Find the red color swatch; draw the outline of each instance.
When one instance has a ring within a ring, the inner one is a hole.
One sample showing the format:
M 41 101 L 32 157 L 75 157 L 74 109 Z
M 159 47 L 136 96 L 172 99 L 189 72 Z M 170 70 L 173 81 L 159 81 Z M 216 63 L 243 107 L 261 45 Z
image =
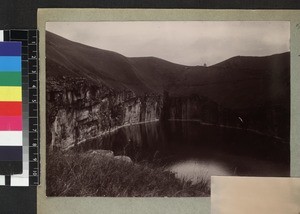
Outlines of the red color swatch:
M 22 114 L 22 102 L 0 102 L 0 116 L 21 116 Z

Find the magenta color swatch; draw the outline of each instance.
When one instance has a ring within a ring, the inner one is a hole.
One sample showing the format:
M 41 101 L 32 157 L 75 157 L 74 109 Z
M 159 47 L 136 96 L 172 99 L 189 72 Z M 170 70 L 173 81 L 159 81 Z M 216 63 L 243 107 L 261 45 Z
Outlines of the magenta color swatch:
M 18 131 L 22 130 L 22 116 L 0 116 L 0 131 Z

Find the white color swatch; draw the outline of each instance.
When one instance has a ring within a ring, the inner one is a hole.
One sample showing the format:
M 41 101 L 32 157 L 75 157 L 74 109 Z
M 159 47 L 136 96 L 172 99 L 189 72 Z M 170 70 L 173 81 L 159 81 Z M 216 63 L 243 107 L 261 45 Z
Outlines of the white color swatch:
M 23 142 L 22 135 L 22 131 L 0 131 L 0 146 L 22 146 L 22 140 Z

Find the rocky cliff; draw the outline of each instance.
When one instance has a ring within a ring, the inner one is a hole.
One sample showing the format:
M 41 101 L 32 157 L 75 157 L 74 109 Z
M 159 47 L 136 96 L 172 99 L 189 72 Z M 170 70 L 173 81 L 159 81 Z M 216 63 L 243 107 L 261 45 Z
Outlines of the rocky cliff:
M 47 144 L 51 148 L 67 149 L 87 140 L 95 138 L 124 126 L 134 124 L 160 120 L 162 121 L 173 120 L 197 120 L 206 123 L 221 125 L 240 126 L 237 116 L 229 110 L 223 108 L 216 103 L 206 98 L 195 95 L 188 97 L 169 97 L 167 92 L 162 95 L 158 94 L 152 94 L 136 95 L 134 92 L 126 90 L 121 91 L 112 89 L 103 85 L 90 84 L 85 78 L 73 78 L 69 77 L 60 79 L 49 77 L 47 83 L 47 127 L 49 127 L 47 135 Z
M 221 106 L 207 98 L 196 95 L 192 95 L 188 97 L 170 97 L 166 91 L 163 95 L 157 94 L 151 94 L 137 95 L 133 92 L 128 90 L 115 90 L 103 85 L 98 85 L 90 84 L 85 78 L 73 78 L 69 77 L 60 79 L 54 78 L 49 78 L 47 82 L 47 128 L 47 145 L 51 148 L 57 148 L 66 149 L 74 146 L 87 140 L 92 139 L 127 125 L 160 120 L 160 121 L 177 120 L 196 120 L 203 123 L 255 130 L 273 136 L 281 138 L 288 142 L 288 125 L 286 127 L 288 110 L 282 108 L 277 106 L 264 106 L 260 108 L 241 110 L 231 110 Z
M 273 136 L 280 139 L 284 142 L 289 142 L 289 109 L 278 105 L 265 105 L 254 108 L 238 109 L 232 109 L 226 108 L 207 98 L 196 95 L 192 95 L 188 97 L 169 97 L 167 93 L 164 94 L 164 104 L 162 118 L 168 120 L 194 120 L 199 121 L 205 124 L 210 124 L 252 130 L 266 135 Z
M 68 77 L 66 82 L 66 78 L 59 79 L 53 78 L 49 78 L 47 82 L 47 127 L 50 127 L 47 131 L 47 143 L 50 148 L 57 148 L 66 149 L 92 138 L 98 137 L 119 127 L 127 125 L 158 120 L 161 114 L 162 104 L 162 100 L 161 96 L 152 94 L 150 95 L 146 94 L 139 96 L 130 91 L 117 91 L 102 85 L 89 84 L 84 78 L 74 78 Z

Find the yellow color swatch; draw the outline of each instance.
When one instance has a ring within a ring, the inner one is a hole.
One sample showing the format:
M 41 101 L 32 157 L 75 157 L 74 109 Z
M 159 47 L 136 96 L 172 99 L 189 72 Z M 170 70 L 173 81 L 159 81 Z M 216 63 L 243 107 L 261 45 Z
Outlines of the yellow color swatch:
M 8 86 L 0 86 L 0 101 L 22 101 L 22 88 L 19 86 L 14 87 Z

